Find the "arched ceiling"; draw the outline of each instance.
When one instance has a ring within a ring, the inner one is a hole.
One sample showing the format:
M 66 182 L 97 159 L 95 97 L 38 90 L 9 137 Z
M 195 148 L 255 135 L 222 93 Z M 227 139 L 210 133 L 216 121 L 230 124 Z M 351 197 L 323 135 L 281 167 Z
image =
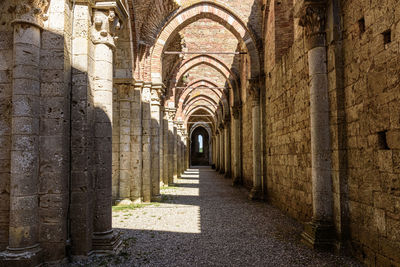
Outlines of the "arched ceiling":
M 258 49 L 259 38 L 261 30 L 261 21 L 256 21 L 263 17 L 257 14 L 261 12 L 262 0 L 245 0 L 239 1 L 217 0 L 209 1 L 191 0 L 132 0 L 135 8 L 134 12 L 136 37 L 140 45 L 144 46 L 146 52 L 145 59 L 139 59 L 142 63 L 141 67 L 153 83 L 163 83 L 166 87 L 165 105 L 169 107 L 174 106 L 178 109 L 174 119 L 183 120 L 189 130 L 191 124 L 202 123 L 210 124 L 210 128 L 215 129 L 216 125 L 224 118 L 229 115 L 231 106 L 240 104 L 241 100 L 240 85 L 242 56 L 238 52 L 247 53 L 249 78 L 258 77 L 261 71 L 260 56 Z M 173 55 L 164 52 L 185 52 Z

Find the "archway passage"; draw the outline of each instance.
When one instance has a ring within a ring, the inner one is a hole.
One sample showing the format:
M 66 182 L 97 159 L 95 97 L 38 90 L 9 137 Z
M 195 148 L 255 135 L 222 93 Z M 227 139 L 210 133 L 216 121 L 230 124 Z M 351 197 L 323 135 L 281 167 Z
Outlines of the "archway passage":
M 197 127 L 193 132 L 191 136 L 191 148 L 190 153 L 191 165 L 194 166 L 208 166 L 210 162 L 209 153 L 210 149 L 209 142 L 210 138 L 208 133 L 207 130 L 202 127 Z

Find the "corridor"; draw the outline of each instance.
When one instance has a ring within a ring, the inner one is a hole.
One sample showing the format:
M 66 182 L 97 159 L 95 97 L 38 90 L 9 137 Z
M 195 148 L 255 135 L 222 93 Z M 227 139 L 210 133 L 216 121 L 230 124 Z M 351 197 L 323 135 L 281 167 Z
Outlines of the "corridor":
M 247 199 L 248 192 L 244 189 L 231 186 L 231 181 L 218 174 L 206 166 L 186 171 L 174 186 L 167 187 L 162 189 L 162 202 L 145 205 L 137 205 L 135 209 L 119 207 L 113 211 L 113 227 L 122 232 L 123 247 L 119 255 L 101 258 L 95 258 L 88 262 L 82 262 L 72 266 L 211 266 L 361 266 L 350 258 L 338 257 L 328 253 L 319 253 L 312 250 L 300 243 L 300 235 L 302 228 L 300 224 L 284 215 L 277 209 L 267 204 L 260 202 L 252 202 Z

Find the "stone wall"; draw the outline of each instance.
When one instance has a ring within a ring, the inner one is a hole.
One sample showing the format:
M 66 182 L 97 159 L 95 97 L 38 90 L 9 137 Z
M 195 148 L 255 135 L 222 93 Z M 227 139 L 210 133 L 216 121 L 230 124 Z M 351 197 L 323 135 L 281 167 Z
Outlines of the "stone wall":
M 399 75 L 398 71 L 399 55 L 399 7 L 395 1 L 376 2 L 371 4 L 360 1 L 340 1 L 341 14 L 337 11 L 338 6 L 333 3 L 328 6 L 327 41 L 330 110 L 332 158 L 332 167 L 334 222 L 338 240 L 349 240 L 348 245 L 359 259 L 368 265 L 385 266 L 399 264 L 400 239 L 398 230 L 400 225 L 399 211 L 399 183 L 398 158 L 400 129 L 399 110 Z M 294 19 L 294 41 L 292 47 L 278 60 L 270 53 L 266 53 L 266 126 L 267 184 L 268 200 L 298 220 L 305 221 L 311 220 L 312 213 L 310 135 L 310 101 L 308 77 L 308 61 L 304 44 L 303 30 Z M 274 41 L 273 33 L 267 30 L 265 42 Z M 343 33 L 338 27 L 341 15 L 343 16 Z
M 347 152 L 346 159 L 348 195 L 349 227 L 352 244 L 357 256 L 366 263 L 374 263 L 378 266 L 386 266 L 394 262 L 400 265 L 400 168 L 400 91 L 399 68 L 400 52 L 399 48 L 400 38 L 400 7 L 397 1 L 388 0 L 383 2 L 373 1 L 369 4 L 362 1 L 341 1 L 343 17 L 343 65 L 344 69 L 343 86 L 343 95 L 331 93 L 331 100 L 342 98 L 345 115 L 345 135 L 346 141 L 345 145 Z M 333 64 L 328 64 L 331 78 L 337 70 Z M 333 90 L 337 86 L 334 79 L 330 79 L 330 86 Z M 329 54 L 331 60 L 334 47 L 330 47 Z M 333 104 L 331 110 L 332 114 L 337 109 Z

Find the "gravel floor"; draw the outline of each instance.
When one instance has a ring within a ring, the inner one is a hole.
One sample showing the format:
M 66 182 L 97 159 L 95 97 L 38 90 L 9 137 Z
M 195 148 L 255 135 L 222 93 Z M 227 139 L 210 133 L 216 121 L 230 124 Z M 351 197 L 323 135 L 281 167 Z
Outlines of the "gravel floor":
M 118 256 L 94 257 L 67 266 L 362 266 L 351 258 L 340 257 L 327 253 L 318 253 L 304 246 L 300 241 L 301 225 L 283 214 L 277 209 L 265 203 L 250 202 L 247 198 L 247 191 L 242 188 L 235 188 L 230 185 L 230 180 L 225 179 L 209 168 L 189 169 L 174 187 L 162 189 L 163 200 L 159 203 L 113 212 L 113 226 L 121 232 L 123 241 L 123 250 Z

